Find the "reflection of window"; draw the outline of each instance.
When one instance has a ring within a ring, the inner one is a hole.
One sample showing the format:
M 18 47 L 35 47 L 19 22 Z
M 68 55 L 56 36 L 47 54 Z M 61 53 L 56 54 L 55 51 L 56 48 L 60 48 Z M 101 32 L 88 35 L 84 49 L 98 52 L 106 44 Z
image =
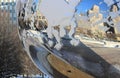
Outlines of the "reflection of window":
M 39 16 L 39 19 L 41 19 L 41 16 Z
M 40 16 L 36 16 L 38 20 L 39 17 Z
M 12 10 L 10 8 L 10 13 L 12 13 Z
M 8 6 L 10 7 L 10 10 L 12 10 L 12 6 Z
M 42 19 L 45 19 L 45 16 L 43 16 Z
M 12 13 L 10 13 L 10 17 L 12 18 Z
M 8 2 L 4 4 L 6 5 L 10 4 L 8 3 Z
M 4 2 L 2 2 L 1 5 L 4 5 Z
M 16 14 L 14 12 L 14 16 L 16 19 Z

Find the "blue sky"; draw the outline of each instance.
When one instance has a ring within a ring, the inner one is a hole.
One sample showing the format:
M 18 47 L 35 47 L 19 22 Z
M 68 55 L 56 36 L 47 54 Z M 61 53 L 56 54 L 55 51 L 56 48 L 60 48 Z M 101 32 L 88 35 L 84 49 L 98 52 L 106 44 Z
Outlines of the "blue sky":
M 85 13 L 85 12 L 93 7 L 93 5 L 97 5 L 100 6 L 100 10 L 103 11 L 107 11 L 108 9 L 107 4 L 104 3 L 103 0 L 82 0 L 80 4 L 79 4 L 77 8 L 79 10 L 76 12 L 81 13 Z

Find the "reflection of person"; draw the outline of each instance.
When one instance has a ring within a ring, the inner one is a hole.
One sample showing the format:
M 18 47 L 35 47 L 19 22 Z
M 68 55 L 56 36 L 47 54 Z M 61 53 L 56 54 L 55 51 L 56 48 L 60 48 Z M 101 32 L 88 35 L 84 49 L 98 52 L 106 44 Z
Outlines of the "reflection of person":
M 39 7 L 41 12 L 42 12 L 42 13 L 46 18 L 48 20 L 48 24 L 47 33 L 49 37 L 49 38 L 53 38 L 54 35 L 59 45 L 61 44 L 60 37 L 64 37 L 66 35 L 65 26 L 71 26 L 72 29 L 71 30 L 69 34 L 69 36 L 73 39 L 74 39 L 73 36 L 75 32 L 76 24 L 74 16 L 76 9 L 76 7 L 80 1 L 81 0 L 42 0 L 42 1 Z M 55 29 L 54 31 L 54 26 L 57 26 L 60 25 L 60 35 L 56 35 L 56 33 L 53 33 L 57 31 Z

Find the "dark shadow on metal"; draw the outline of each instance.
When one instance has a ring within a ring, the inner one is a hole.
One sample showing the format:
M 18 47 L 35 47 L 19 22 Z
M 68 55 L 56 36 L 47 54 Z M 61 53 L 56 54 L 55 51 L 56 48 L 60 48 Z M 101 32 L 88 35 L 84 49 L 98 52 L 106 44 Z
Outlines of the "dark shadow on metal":
M 37 45 L 37 47 L 32 45 L 31 44 L 29 48 L 30 50 L 30 54 L 32 58 L 32 59 L 36 65 L 39 69 L 40 70 L 45 74 L 46 74 L 52 78 L 52 77 L 55 78 L 68 78 L 66 77 L 60 73 L 52 67 L 51 66 L 48 62 L 47 57 L 50 53 L 43 47 L 41 46 L 38 47 Z
M 75 46 L 77 47 L 71 45 L 70 42 L 70 40 L 66 39 L 64 39 L 62 40 L 64 45 L 62 49 L 60 50 L 62 51 L 58 51 L 54 49 L 53 48 L 51 52 L 57 56 L 58 56 L 60 55 L 56 55 L 59 53 L 63 56 L 61 56 L 62 60 L 63 60 L 75 67 L 90 74 L 96 78 L 118 78 L 120 77 L 120 73 L 115 73 L 115 71 L 116 71 L 120 72 L 119 70 L 114 67 L 103 58 L 99 55 L 94 52 L 91 48 L 87 47 L 84 43 L 80 42 L 79 46 Z M 114 71 L 110 71 L 111 67 Z

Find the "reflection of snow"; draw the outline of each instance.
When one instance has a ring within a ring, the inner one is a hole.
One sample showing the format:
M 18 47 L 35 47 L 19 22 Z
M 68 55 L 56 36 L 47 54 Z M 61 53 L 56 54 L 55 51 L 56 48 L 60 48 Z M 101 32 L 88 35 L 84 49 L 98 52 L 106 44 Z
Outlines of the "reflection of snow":
M 42 74 L 30 75 L 30 76 L 26 74 L 22 75 L 19 75 L 18 73 L 17 77 L 12 76 L 14 77 L 11 78 L 25 78 L 23 77 L 27 78 L 29 77 L 32 78 L 50 78 L 48 75 Z
M 106 41 L 103 42 L 105 43 L 104 47 L 116 48 L 120 48 L 120 43 L 118 42 Z

